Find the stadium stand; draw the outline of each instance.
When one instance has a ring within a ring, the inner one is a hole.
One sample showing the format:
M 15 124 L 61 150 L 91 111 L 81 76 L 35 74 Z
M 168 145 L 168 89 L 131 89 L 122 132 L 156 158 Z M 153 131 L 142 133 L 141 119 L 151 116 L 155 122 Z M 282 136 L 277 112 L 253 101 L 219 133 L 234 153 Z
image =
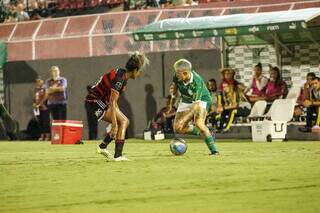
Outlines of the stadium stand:
M 130 51 L 139 50 L 146 52 L 155 52 L 183 50 L 210 49 L 216 48 L 215 39 L 203 39 L 199 38 L 185 41 L 181 40 L 170 41 L 134 42 L 131 33 L 141 27 L 152 22 L 175 17 L 198 17 L 208 15 L 217 15 L 215 16 L 242 13 L 256 13 L 269 11 L 286 10 L 292 10 L 311 7 L 320 7 L 320 1 L 289 1 L 282 0 L 278 1 L 268 1 L 267 3 L 260 1 L 235 1 L 229 2 L 223 1 L 206 3 L 192 8 L 186 7 L 175 9 L 154 10 L 154 9 L 125 12 L 107 13 L 91 15 L 75 16 L 51 19 L 43 19 L 39 20 L 19 23 L 6 23 L 0 25 L 0 39 L 5 41 L 7 45 L 8 55 L 7 60 L 10 62 L 23 60 L 28 61 L 34 60 L 78 58 L 112 55 L 126 54 Z M 309 58 L 302 57 L 294 58 L 289 55 L 284 53 L 282 57 L 283 63 L 283 76 L 285 81 L 295 86 L 300 84 L 305 72 L 314 70 L 318 74 L 320 69 L 311 64 L 319 64 L 319 60 L 314 57 L 319 51 L 315 49 L 315 45 L 309 44 L 293 45 L 296 54 L 300 53 L 304 55 L 310 51 Z M 241 46 L 232 48 L 228 54 L 229 62 L 229 66 L 238 70 L 235 79 L 245 84 L 251 77 L 252 66 L 256 63 L 254 56 L 250 48 Z M 275 49 L 271 46 L 262 46 L 259 53 L 264 66 L 270 63 L 274 65 L 278 63 L 275 54 Z M 65 5 L 60 10 L 86 7 L 87 5 L 74 1 L 72 8 L 67 1 L 61 1 L 60 3 Z M 308 66 L 305 62 L 298 66 L 294 65 L 300 60 L 311 61 Z M 98 1 L 91 1 L 89 5 L 98 5 Z

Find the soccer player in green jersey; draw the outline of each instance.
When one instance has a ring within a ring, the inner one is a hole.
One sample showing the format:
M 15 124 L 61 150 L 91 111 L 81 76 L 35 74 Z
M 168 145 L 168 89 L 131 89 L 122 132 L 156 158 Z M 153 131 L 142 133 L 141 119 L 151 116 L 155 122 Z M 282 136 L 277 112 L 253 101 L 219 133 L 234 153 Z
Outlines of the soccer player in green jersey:
M 211 132 L 205 124 L 206 116 L 210 108 L 211 104 L 211 96 L 203 80 L 199 74 L 192 70 L 192 65 L 188 60 L 184 59 L 179 59 L 174 65 L 175 74 L 173 78 L 174 92 L 172 93 L 177 93 L 179 90 L 181 97 L 181 101 L 178 107 L 174 123 L 174 127 L 175 133 L 184 134 L 188 134 L 201 135 L 204 137 L 206 145 L 208 146 L 211 155 L 220 155 L 214 143 L 215 139 Z

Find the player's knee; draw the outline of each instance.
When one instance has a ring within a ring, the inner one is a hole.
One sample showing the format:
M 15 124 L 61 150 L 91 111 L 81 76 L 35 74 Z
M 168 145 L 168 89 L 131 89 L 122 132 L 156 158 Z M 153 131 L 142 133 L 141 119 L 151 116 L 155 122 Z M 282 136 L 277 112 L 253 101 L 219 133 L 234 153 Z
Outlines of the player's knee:
M 122 121 L 122 127 L 123 125 L 126 129 L 128 127 L 130 123 L 129 118 L 128 120 L 127 118 Z
M 183 129 L 181 125 L 177 124 L 174 124 L 174 132 L 178 133 L 182 133 Z
M 202 122 L 197 122 L 195 123 L 196 127 L 200 130 L 199 131 L 203 132 L 207 129 L 206 125 Z

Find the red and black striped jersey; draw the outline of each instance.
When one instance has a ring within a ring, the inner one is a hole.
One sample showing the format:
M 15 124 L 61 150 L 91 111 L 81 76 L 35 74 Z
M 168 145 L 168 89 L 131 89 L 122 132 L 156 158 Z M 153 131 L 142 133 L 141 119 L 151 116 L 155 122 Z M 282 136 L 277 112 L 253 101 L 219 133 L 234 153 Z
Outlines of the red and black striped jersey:
M 121 69 L 113 69 L 108 73 L 106 73 L 102 76 L 100 78 L 96 84 L 92 86 L 89 90 L 89 92 L 86 98 L 86 101 L 90 101 L 101 100 L 107 103 L 109 102 L 111 93 L 111 89 L 113 89 L 117 91 L 121 94 L 124 90 L 127 83 L 127 81 L 125 77 L 125 70 L 120 68 Z

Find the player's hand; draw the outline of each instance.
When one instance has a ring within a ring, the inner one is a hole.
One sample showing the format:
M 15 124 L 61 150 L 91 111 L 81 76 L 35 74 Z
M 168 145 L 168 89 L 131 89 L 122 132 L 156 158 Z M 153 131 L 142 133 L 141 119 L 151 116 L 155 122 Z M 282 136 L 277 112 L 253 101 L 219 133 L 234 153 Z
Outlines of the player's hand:
M 218 113 L 222 113 L 223 111 L 223 107 L 222 106 L 218 106 L 217 111 Z
M 303 104 L 305 107 L 308 107 L 312 105 L 312 102 L 309 100 L 305 100 Z
M 116 125 L 112 125 L 111 132 L 110 130 L 110 135 L 112 138 L 116 138 L 116 137 L 118 130 L 118 126 Z

